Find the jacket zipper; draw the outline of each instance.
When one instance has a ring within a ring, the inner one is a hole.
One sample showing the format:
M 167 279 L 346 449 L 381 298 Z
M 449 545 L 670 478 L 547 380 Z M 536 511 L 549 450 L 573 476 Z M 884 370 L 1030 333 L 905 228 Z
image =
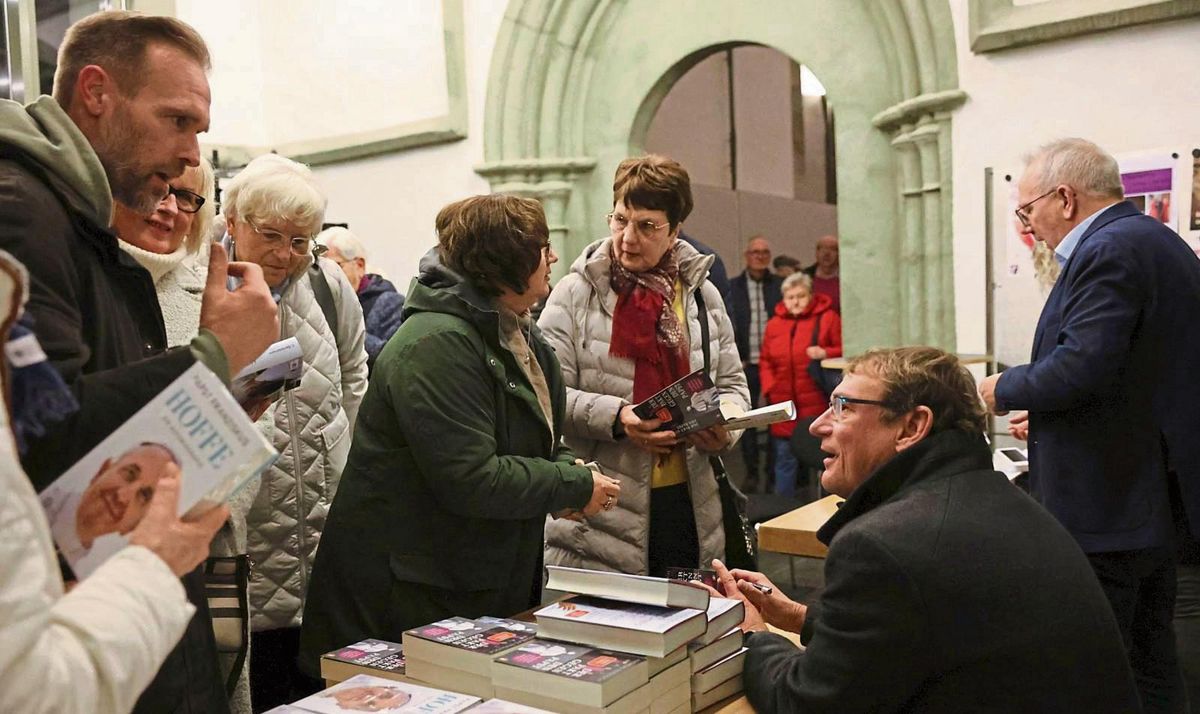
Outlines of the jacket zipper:
M 293 478 L 296 490 L 298 511 L 297 516 L 297 537 L 298 549 L 297 558 L 300 578 L 301 594 L 307 591 L 307 570 L 305 561 L 307 550 L 306 546 L 305 529 L 307 518 L 307 512 L 304 495 L 303 474 L 299 469 L 300 463 L 299 443 L 296 428 L 296 404 L 293 390 L 288 390 L 286 395 L 288 412 L 287 417 L 289 436 L 291 441 Z M 286 339 L 284 314 L 283 303 L 281 299 L 279 306 L 281 331 L 281 339 Z

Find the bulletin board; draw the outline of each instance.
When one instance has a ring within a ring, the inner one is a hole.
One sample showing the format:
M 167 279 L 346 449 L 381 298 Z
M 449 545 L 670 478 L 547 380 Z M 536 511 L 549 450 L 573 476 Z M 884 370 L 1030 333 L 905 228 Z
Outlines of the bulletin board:
M 995 168 L 990 196 L 992 223 L 993 353 L 1001 366 L 1028 363 L 1037 321 L 1046 298 L 1058 274 L 1058 266 L 1050 249 L 1021 232 L 1021 225 L 1015 214 L 1017 204 L 1017 185 L 1023 165 Z M 1158 219 L 1180 235 L 1193 251 L 1200 257 L 1200 144 L 1192 146 L 1159 148 L 1116 155 L 1119 164 L 1126 197 L 1145 213 Z

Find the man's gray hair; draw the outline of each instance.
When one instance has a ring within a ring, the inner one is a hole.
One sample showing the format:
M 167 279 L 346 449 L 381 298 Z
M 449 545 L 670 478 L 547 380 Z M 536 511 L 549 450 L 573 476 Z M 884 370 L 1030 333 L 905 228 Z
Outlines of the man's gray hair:
M 1027 167 L 1037 168 L 1038 184 L 1037 193 L 1046 192 L 1061 184 L 1069 185 L 1078 192 L 1098 197 L 1122 199 L 1124 194 L 1117 160 L 1094 143 L 1080 138 L 1064 138 L 1044 145 L 1026 159 Z
M 801 272 L 796 272 L 787 276 L 783 281 L 781 288 L 781 293 L 785 293 L 790 290 L 799 286 L 804 287 L 811 295 L 812 291 L 812 279 L 808 274 Z
M 322 231 L 317 238 L 317 242 L 337 250 L 345 260 L 354 260 L 358 258 L 367 259 L 367 253 L 361 241 L 347 228 L 340 226 L 335 226 Z
M 241 221 L 250 220 L 256 223 L 277 220 L 283 220 L 300 226 L 310 235 L 314 235 L 321 229 L 327 204 L 326 196 L 317 184 L 312 171 L 305 165 L 275 154 L 265 154 L 254 159 L 236 176 L 230 181 L 223 194 L 223 213 L 226 217 Z

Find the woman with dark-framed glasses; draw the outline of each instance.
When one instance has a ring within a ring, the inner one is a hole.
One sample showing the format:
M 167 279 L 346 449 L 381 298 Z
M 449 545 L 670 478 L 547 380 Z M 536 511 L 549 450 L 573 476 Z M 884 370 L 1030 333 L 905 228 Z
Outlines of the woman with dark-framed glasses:
M 678 237 L 693 204 L 688 173 L 678 162 L 664 156 L 651 155 L 623 160 L 615 173 L 612 211 L 605 218 L 609 235 L 587 247 L 552 293 L 538 322 L 560 360 L 567 389 L 566 443 L 582 458 L 597 462 L 604 473 L 621 479 L 622 498 L 615 508 L 582 522 L 559 520 L 547 524 L 547 563 L 663 577 L 668 567 L 698 567 L 725 556 L 721 501 L 709 456 L 729 450 L 737 435 L 717 426 L 681 438 L 656 420 L 643 420 L 633 413 L 633 406 L 697 369 L 707 366 L 722 401 L 747 410 L 751 402 L 731 323 L 718 290 L 706 279 L 714 257 L 702 255 Z
M 295 665 L 299 644 L 299 631 L 312 561 L 349 451 L 354 423 L 367 383 L 364 321 L 356 294 L 335 262 L 313 256 L 312 241 L 322 225 L 327 200 L 308 167 L 275 154 L 256 157 L 225 187 L 223 211 L 228 230 L 223 240 L 231 259 L 258 263 L 279 306 L 281 338 L 296 337 L 304 353 L 304 369 L 300 384 L 269 407 L 260 422 L 281 455 L 264 476 L 248 517 L 248 552 L 255 565 L 250 577 L 251 640 L 250 675 L 254 707 L 268 708 L 292 701 L 319 688 L 319 682 L 307 679 Z M 329 295 L 329 316 L 317 291 Z

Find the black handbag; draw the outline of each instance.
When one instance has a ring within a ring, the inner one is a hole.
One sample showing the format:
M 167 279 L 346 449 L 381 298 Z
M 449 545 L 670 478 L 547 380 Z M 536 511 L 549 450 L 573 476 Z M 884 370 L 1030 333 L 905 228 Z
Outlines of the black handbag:
M 725 565 L 731 569 L 758 570 L 756 535 L 746 516 L 747 498 L 730 480 L 720 456 L 710 455 L 709 459 L 718 488 L 722 511 L 722 521 L 725 537 Z M 709 347 L 710 334 L 705 301 L 702 294 L 702 287 L 695 291 L 700 326 L 705 373 L 710 372 L 711 362 Z
M 807 371 L 813 382 L 822 393 L 826 399 L 830 398 L 833 392 L 842 380 L 844 374 L 841 370 L 822 367 L 821 360 L 810 359 L 807 367 Z M 811 346 L 818 346 L 820 323 L 821 316 L 819 314 L 815 323 L 811 342 Z

